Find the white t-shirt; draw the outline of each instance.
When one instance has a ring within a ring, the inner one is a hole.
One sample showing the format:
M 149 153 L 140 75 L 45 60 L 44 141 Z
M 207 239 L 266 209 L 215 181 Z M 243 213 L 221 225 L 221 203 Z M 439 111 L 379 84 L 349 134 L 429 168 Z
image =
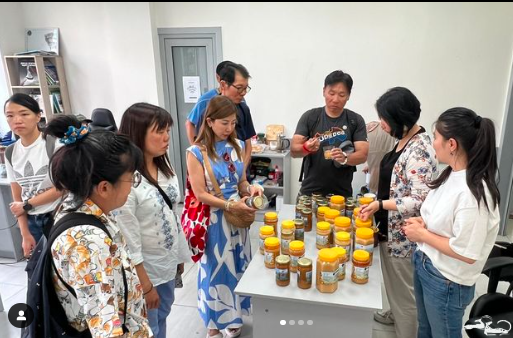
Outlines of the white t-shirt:
M 485 193 L 491 212 L 487 208 L 482 200 L 478 209 L 478 202 L 471 192 L 466 181 L 466 169 L 456 172 L 452 172 L 447 181 L 438 188 L 429 193 L 421 208 L 421 215 L 426 224 L 429 231 L 449 239 L 449 245 L 454 252 L 469 259 L 476 260 L 475 264 L 469 264 L 446 255 L 424 243 L 419 243 L 418 248 L 424 252 L 432 261 L 433 265 L 448 279 L 459 284 L 470 286 L 474 285 L 480 274 L 498 235 L 500 217 L 498 207 L 494 208 L 489 190 L 483 181 Z
M 22 191 L 21 193 L 22 201 L 25 201 L 54 187 L 49 176 L 49 160 L 46 147 L 46 142 L 41 133 L 36 141 L 27 147 L 23 146 L 20 139 L 15 143 L 12 155 L 12 166 L 6 158 L 7 179 L 12 183 L 18 183 L 21 187 Z M 28 212 L 31 216 L 51 212 L 56 208 L 60 200 L 60 198 L 55 201 L 44 205 L 38 206 Z M 59 147 L 56 140 L 55 150 Z

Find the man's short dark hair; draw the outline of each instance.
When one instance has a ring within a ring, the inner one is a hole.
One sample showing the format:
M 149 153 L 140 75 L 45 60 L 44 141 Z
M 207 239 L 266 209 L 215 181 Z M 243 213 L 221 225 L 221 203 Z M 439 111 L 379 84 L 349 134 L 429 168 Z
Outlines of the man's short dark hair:
M 350 75 L 340 70 L 336 70 L 329 74 L 325 79 L 324 83 L 324 87 L 330 86 L 339 83 L 343 83 L 347 88 L 350 95 L 352 88 L 353 84 L 353 80 Z
M 219 63 L 216 68 L 216 73 L 219 77 L 223 68 L 227 66 L 228 65 L 233 65 L 236 63 L 226 60 Z
M 230 84 L 234 83 L 236 74 L 237 72 L 241 74 L 241 75 L 244 79 L 248 79 L 251 77 L 248 71 L 243 65 L 233 63 L 235 64 L 229 64 L 222 68 L 220 73 L 219 75 L 221 80 L 226 82 Z

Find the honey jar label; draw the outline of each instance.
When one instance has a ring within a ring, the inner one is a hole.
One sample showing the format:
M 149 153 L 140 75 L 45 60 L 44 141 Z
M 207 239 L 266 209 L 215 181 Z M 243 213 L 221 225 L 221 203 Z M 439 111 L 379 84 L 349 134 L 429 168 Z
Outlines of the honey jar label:
M 339 277 L 341 275 L 345 275 L 346 267 L 346 263 L 341 263 L 343 264 L 339 264 L 338 273 Z
M 295 238 L 296 240 L 300 240 L 303 241 L 304 239 L 304 229 L 302 228 L 296 228 L 295 231 Z
M 369 278 L 369 267 L 354 267 L 354 276 L 356 279 L 365 280 Z
M 338 282 L 338 268 L 337 270 L 329 272 L 321 272 L 321 282 L 324 284 L 332 284 Z
M 355 250 L 363 250 L 368 252 L 370 253 L 368 254 L 373 253 L 374 247 L 374 245 L 373 244 L 367 245 L 363 245 L 356 243 L 355 244 Z
M 289 245 L 291 241 L 292 240 L 282 239 L 281 242 L 281 249 L 282 253 L 287 253 L 288 255 L 289 249 Z
M 319 233 L 316 237 L 316 244 L 323 246 L 328 244 L 328 240 L 329 236 L 327 235 L 319 235 Z
M 277 268 L 275 269 L 276 273 L 276 280 L 282 281 L 286 281 L 290 279 L 289 278 L 288 269 L 279 269 Z
M 291 255 L 290 257 L 291 259 L 291 266 L 296 267 L 298 266 L 298 260 L 303 257 L 304 257 L 304 255 L 298 256 Z
M 306 279 L 307 283 L 311 284 L 312 282 L 312 271 L 307 271 L 306 274 Z
M 264 257 L 265 263 L 273 265 L 274 263 L 274 255 L 273 253 L 265 252 L 265 256 Z

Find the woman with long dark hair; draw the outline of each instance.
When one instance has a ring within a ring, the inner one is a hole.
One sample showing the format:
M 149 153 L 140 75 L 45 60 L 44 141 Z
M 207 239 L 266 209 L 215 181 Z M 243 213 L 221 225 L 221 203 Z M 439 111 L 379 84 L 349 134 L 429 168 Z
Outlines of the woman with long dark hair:
M 142 150 L 144 160 L 138 171 L 143 177 L 140 185 L 132 188 L 126 204 L 121 208 L 115 211 L 116 219 L 119 223 L 129 246 L 136 269 L 142 285 L 148 310 L 148 319 L 155 338 L 166 338 L 166 321 L 174 301 L 175 277 L 184 271 L 184 262 L 191 260 L 184 234 L 173 209 L 180 200 L 180 191 L 177 177 L 170 163 L 168 154 L 169 140 L 169 131 L 173 123 L 170 114 L 162 108 L 148 103 L 135 103 L 126 110 L 122 118 L 119 132 L 126 135 Z
M 496 183 L 498 172 L 494 123 L 490 119 L 481 117 L 470 109 L 457 107 L 450 109 L 440 115 L 435 125 L 435 134 L 434 147 L 438 160 L 449 165 L 439 177 L 430 184 L 431 190 L 421 209 L 421 217 L 407 219 L 404 230 L 408 238 L 418 244 L 418 248 L 414 255 L 414 282 L 419 324 L 418 337 L 454 338 L 461 337 L 462 319 L 465 309 L 473 299 L 475 291 L 475 285 L 495 241 L 499 227 L 499 210 L 500 194 Z

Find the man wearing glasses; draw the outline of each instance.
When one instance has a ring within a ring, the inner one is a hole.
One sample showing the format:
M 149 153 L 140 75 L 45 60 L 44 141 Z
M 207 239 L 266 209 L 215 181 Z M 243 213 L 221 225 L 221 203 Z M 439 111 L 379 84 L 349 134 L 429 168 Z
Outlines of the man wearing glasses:
M 242 65 L 226 61 L 225 65 L 219 69 L 219 94 L 227 97 L 235 103 L 238 109 L 236 130 L 237 138 L 245 142 L 245 151 L 244 162 L 246 165 L 250 162 L 251 156 L 251 138 L 256 134 L 252 120 L 250 110 L 244 100 L 244 96 L 252 89 L 248 84 L 250 76 L 248 70 Z M 189 141 L 192 145 L 194 142 L 194 138 L 198 135 L 208 103 L 215 95 L 213 95 L 198 102 L 188 115 L 186 125 Z

